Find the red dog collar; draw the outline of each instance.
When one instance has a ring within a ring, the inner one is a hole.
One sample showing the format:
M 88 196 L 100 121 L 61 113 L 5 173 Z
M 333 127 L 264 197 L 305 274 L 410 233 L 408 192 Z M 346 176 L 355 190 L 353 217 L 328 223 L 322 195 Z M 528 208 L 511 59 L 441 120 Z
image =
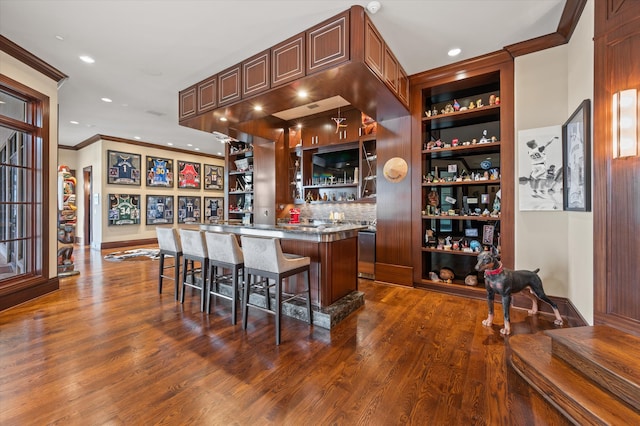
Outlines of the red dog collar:
M 499 274 L 503 272 L 503 267 L 501 263 L 500 265 L 497 269 L 491 270 L 486 270 L 484 271 L 485 275 L 489 275 L 490 276 Z

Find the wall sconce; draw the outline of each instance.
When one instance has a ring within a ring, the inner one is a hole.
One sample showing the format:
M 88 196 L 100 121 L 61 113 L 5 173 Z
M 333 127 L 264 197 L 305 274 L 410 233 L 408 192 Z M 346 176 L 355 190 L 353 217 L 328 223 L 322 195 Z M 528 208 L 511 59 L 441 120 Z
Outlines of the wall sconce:
M 619 158 L 638 155 L 638 132 L 637 128 L 638 122 L 638 114 L 637 89 L 628 89 L 613 94 L 612 105 L 612 125 L 613 147 L 613 158 Z

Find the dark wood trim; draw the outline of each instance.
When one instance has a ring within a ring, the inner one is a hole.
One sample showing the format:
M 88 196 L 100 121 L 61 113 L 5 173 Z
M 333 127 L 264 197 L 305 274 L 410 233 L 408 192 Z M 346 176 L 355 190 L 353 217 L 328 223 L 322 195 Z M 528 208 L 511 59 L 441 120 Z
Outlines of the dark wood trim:
M 547 296 L 556 304 L 561 315 L 570 327 L 575 327 L 588 326 L 588 323 L 568 298 L 552 296 Z M 528 296 L 519 293 L 512 296 L 512 307 L 520 309 L 531 310 L 531 301 Z M 549 315 L 553 315 L 553 310 L 547 303 L 540 301 L 538 303 L 539 311 Z
M 521 56 L 561 45 L 568 43 L 579 21 L 579 19 L 586 4 L 587 0 L 567 0 L 560 20 L 556 32 L 546 35 L 525 41 L 503 47 L 507 51 L 514 57 Z
M 0 311 L 7 309 L 59 289 L 59 281 L 58 277 L 55 277 L 43 282 L 26 286 L 11 286 L 2 289 L 0 300 Z
M 9 55 L 24 63 L 26 65 L 30 67 L 55 81 L 60 85 L 68 76 L 29 52 L 0 34 L 0 49 Z
M 380 282 L 389 283 L 405 286 L 413 286 L 413 267 L 409 266 L 402 266 L 398 265 L 375 262 L 375 280 Z
M 115 248 L 135 246 L 150 245 L 158 245 L 157 238 L 149 238 L 145 239 L 129 240 L 110 242 L 105 242 L 101 243 L 101 249 L 110 249 Z
M 74 146 L 67 146 L 59 145 L 59 149 L 65 149 L 78 151 L 93 144 L 102 140 L 107 141 L 123 143 L 133 145 L 169 151 L 193 155 L 224 160 L 224 156 L 221 156 L 198 152 L 191 151 L 167 146 L 163 146 L 156 144 L 117 137 L 99 134 L 97 134 L 89 138 Z

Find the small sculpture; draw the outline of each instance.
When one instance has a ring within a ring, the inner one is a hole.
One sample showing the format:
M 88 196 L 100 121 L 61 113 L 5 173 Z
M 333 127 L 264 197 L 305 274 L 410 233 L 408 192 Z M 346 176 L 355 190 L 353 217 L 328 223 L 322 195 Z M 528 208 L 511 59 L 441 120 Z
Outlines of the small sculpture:
M 459 111 L 460 109 L 460 105 L 457 100 L 454 99 L 454 102 L 453 107 L 454 111 Z
M 480 139 L 479 143 L 488 143 L 489 141 L 489 139 L 487 137 L 487 129 L 483 130 L 481 139 Z
M 448 103 L 445 107 L 444 112 L 448 114 L 449 113 L 451 113 L 455 111 L 453 105 L 449 104 Z
M 476 106 L 474 102 L 472 101 L 471 101 L 468 107 L 469 110 L 474 109 L 475 109 Z
M 483 106 L 484 106 L 483 103 L 482 99 L 478 99 L 476 103 L 476 107 L 479 108 Z
M 490 94 L 489 101 L 489 105 L 495 105 L 496 97 L 493 93 L 491 96 Z

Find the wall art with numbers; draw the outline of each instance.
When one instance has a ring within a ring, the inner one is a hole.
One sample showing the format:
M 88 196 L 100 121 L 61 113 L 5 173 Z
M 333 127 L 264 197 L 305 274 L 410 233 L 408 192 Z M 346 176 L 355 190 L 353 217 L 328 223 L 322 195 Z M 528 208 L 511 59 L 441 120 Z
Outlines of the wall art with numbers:
M 109 194 L 108 217 L 108 225 L 131 225 L 140 223 L 140 195 L 136 194 Z
M 115 151 L 108 150 L 107 166 L 107 183 L 110 184 L 134 185 L 141 186 L 141 156 L 137 154 Z

